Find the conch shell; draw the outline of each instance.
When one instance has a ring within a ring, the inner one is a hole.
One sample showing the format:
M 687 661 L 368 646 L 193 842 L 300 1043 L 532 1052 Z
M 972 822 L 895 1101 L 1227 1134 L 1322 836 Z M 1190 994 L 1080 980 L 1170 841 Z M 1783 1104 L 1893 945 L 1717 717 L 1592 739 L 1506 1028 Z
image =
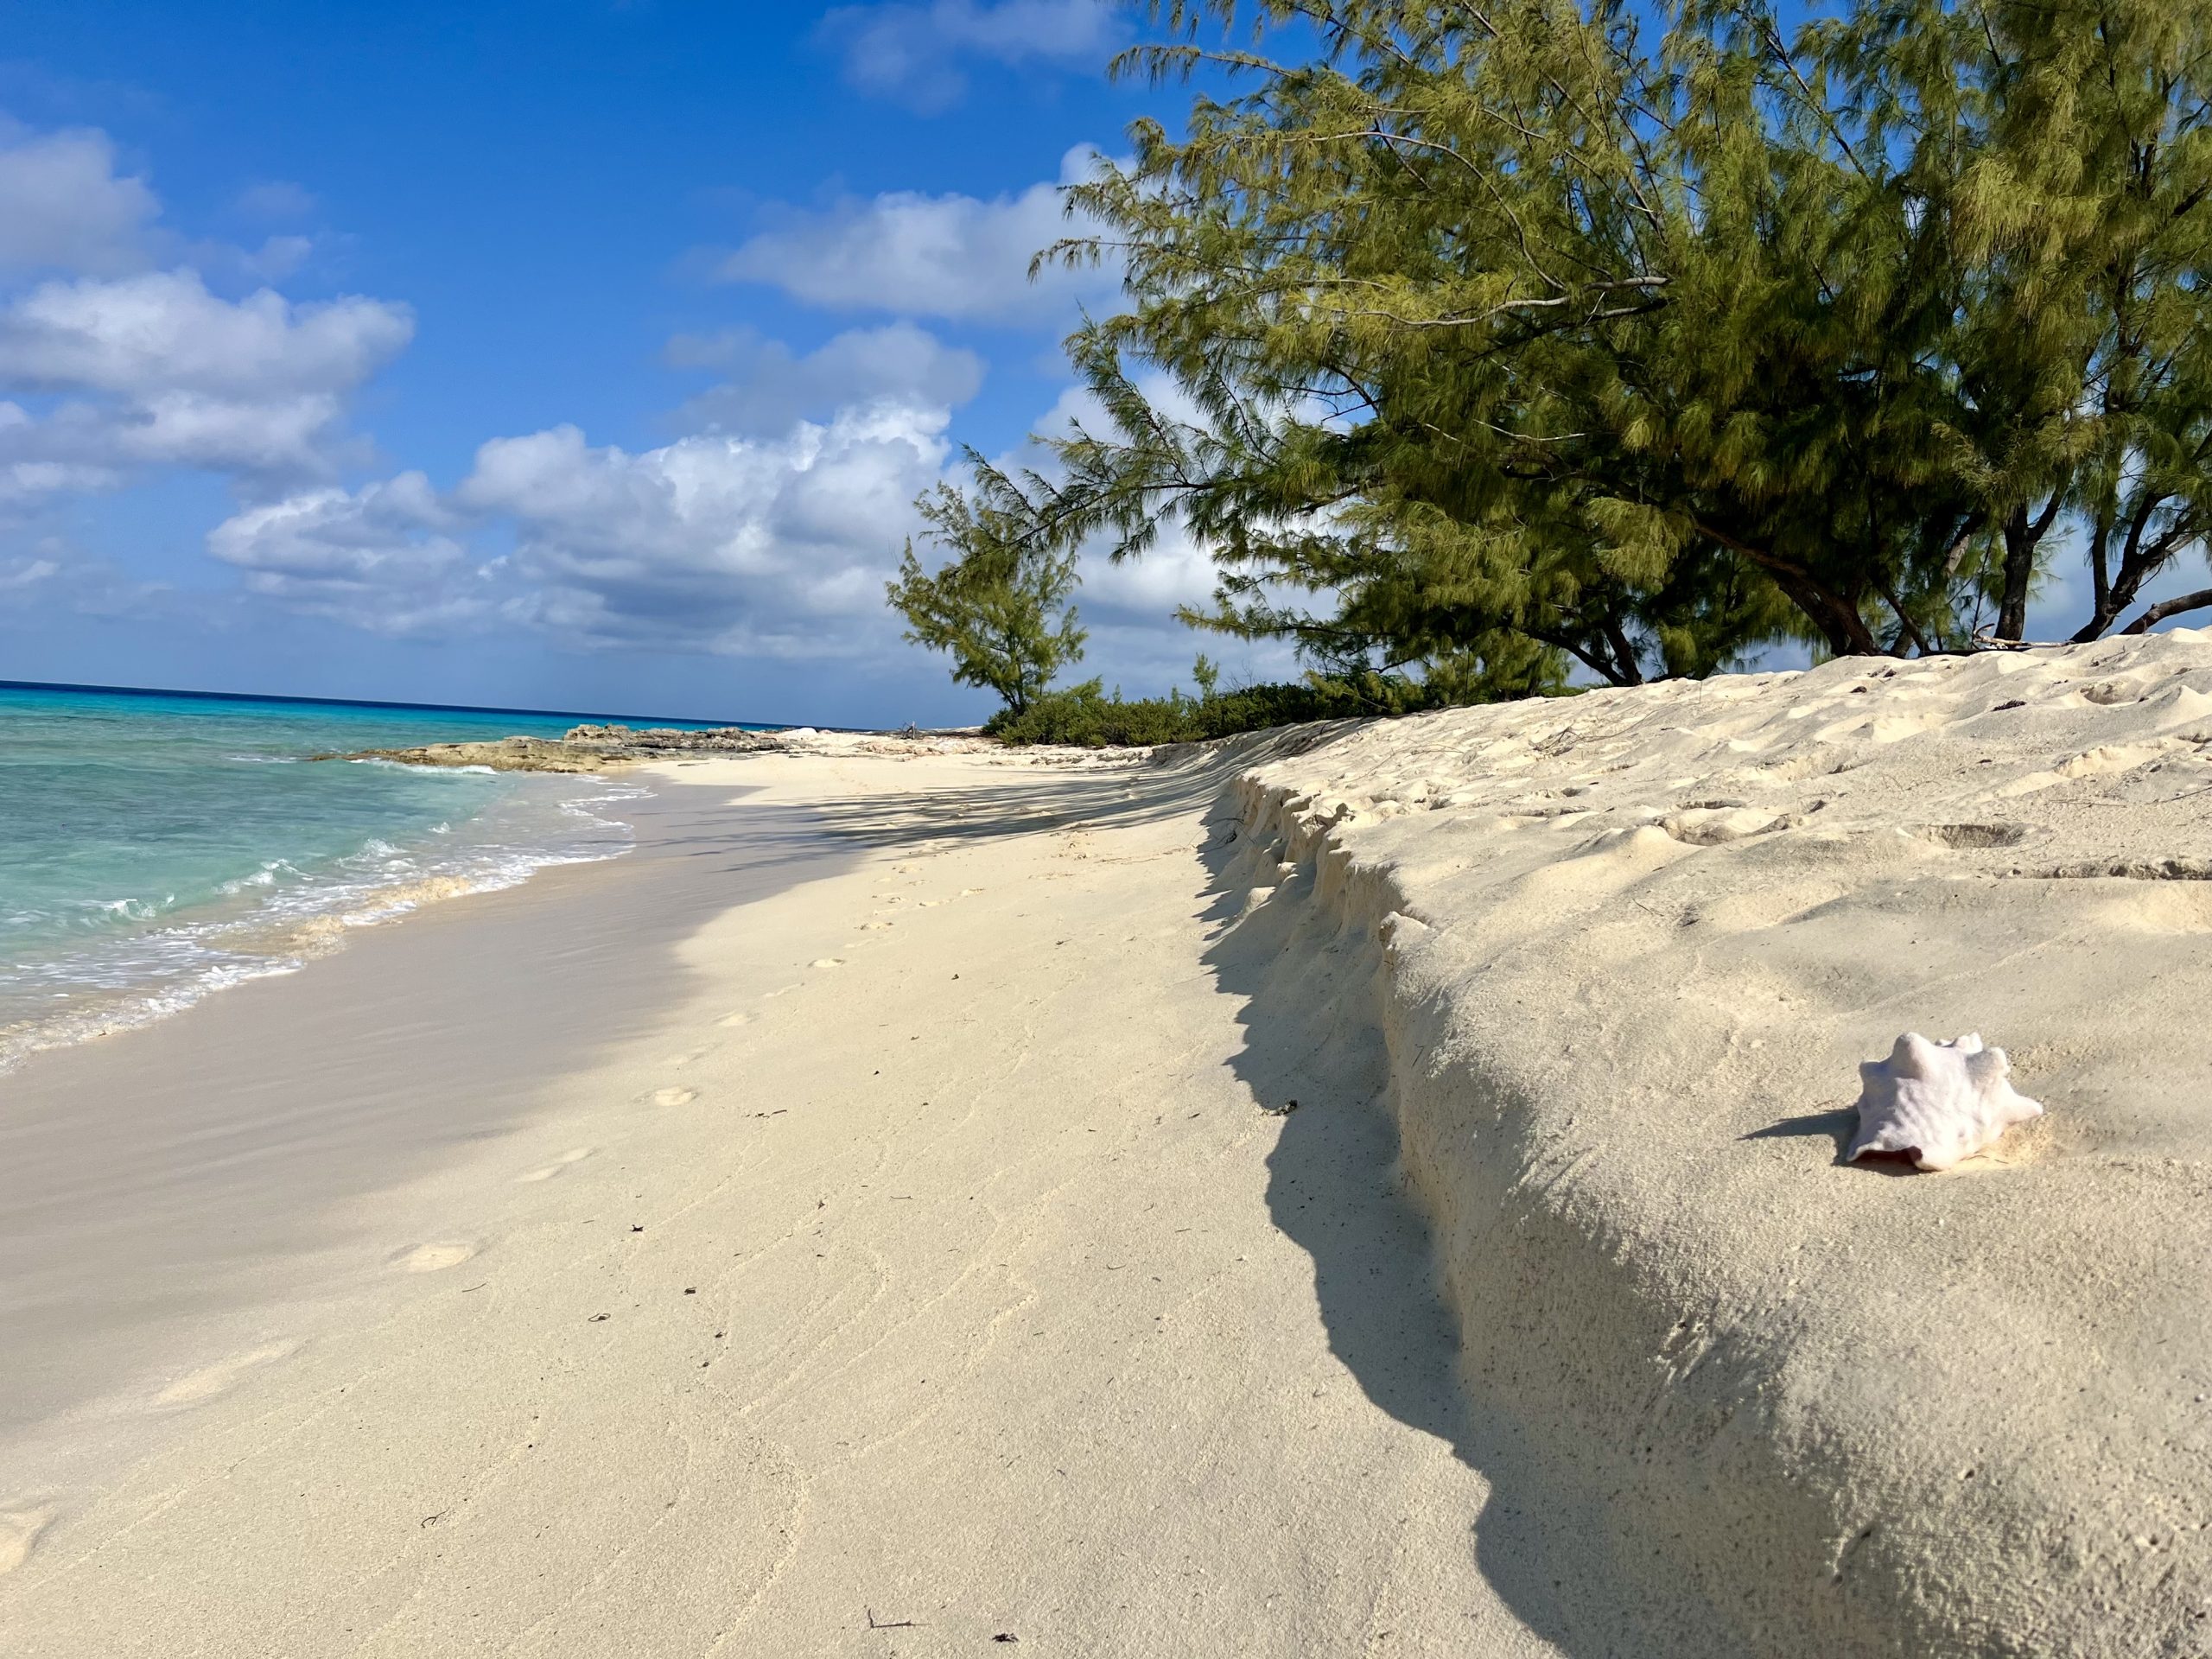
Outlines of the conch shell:
M 1880 1154 L 1907 1155 L 1923 1171 L 1944 1171 L 1996 1142 L 2010 1126 L 2043 1115 L 2044 1106 L 2015 1092 L 2009 1082 L 2009 1063 L 2002 1049 L 1986 1048 L 1978 1033 L 1936 1043 L 1914 1032 L 1899 1037 L 1888 1060 L 1861 1063 L 1862 1094 L 1856 1105 L 1860 1122 L 1847 1154 L 1853 1160 Z

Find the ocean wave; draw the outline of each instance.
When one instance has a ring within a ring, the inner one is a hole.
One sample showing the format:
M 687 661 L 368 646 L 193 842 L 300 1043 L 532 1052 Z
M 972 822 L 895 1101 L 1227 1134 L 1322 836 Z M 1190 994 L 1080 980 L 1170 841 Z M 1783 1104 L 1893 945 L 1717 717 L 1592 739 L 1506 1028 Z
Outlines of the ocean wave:
M 251 874 L 219 884 L 217 891 L 227 895 L 239 895 L 252 889 L 273 887 L 283 876 L 303 880 L 303 873 L 288 861 L 281 858 L 265 861 Z
M 166 917 L 162 905 L 140 896 L 80 901 L 84 915 L 105 918 L 102 938 L 76 945 L 62 941 L 35 955 L 0 963 L 0 1071 L 29 1053 L 156 1021 L 238 983 L 292 971 L 340 947 L 350 931 L 392 921 L 443 900 L 512 888 L 544 868 L 620 857 L 632 849 L 627 825 L 589 809 L 650 794 L 644 789 L 605 790 L 575 799 L 573 779 L 558 794 L 537 786 L 499 798 L 472 819 L 424 827 L 408 845 L 371 836 L 353 854 L 305 871 L 286 858 L 266 858 L 254 872 L 220 885 L 221 903 Z
M 346 756 L 350 765 L 405 772 L 411 777 L 443 777 L 448 778 L 494 776 L 501 775 L 495 767 L 479 764 L 455 766 L 413 762 L 381 755 Z

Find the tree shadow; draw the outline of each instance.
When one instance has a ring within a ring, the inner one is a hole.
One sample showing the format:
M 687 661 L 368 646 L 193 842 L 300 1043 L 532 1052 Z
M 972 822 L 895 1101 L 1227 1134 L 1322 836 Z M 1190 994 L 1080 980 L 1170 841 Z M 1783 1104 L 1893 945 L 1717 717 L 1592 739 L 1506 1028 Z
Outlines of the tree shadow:
M 893 850 L 909 855 L 1042 833 L 1118 829 L 1165 822 L 1201 807 L 1217 792 L 1224 761 L 1219 755 L 1199 753 L 1179 763 L 1162 764 L 1139 759 L 1094 763 L 1078 769 L 1043 761 L 1034 768 L 996 767 L 983 771 L 971 785 L 947 785 L 934 771 L 931 783 L 914 789 L 828 793 L 791 803 L 755 799 L 752 785 L 691 785 L 678 772 L 674 788 L 719 791 L 724 802 L 744 802 L 741 813 L 699 813 L 680 831 L 664 833 L 654 849 L 658 856 L 717 860 L 728 874 L 751 879 L 763 872 L 819 864 L 824 855 L 849 849 Z
M 1728 1624 L 1688 1590 L 1655 1604 L 1649 1573 L 1624 1573 L 1605 1510 L 1613 1483 L 1594 1452 L 1542 1440 L 1463 1365 L 1459 1331 L 1439 1290 L 1439 1266 L 1427 1219 L 1408 1196 L 1391 1105 L 1378 944 L 1334 923 L 1314 901 L 1310 863 L 1262 896 L 1250 879 L 1261 867 L 1235 837 L 1217 836 L 1199 853 L 1211 878 L 1208 919 L 1217 929 L 1205 958 L 1221 988 L 1239 997 L 1245 1044 L 1230 1065 L 1266 1109 L 1295 1100 L 1268 1160 L 1268 1201 L 1274 1221 L 1312 1258 L 1316 1296 L 1332 1348 L 1372 1402 L 1400 1421 L 1442 1440 L 1488 1481 L 1489 1495 L 1471 1530 L 1477 1569 L 1533 1633 L 1575 1656 L 1738 1653 L 1740 1641 Z

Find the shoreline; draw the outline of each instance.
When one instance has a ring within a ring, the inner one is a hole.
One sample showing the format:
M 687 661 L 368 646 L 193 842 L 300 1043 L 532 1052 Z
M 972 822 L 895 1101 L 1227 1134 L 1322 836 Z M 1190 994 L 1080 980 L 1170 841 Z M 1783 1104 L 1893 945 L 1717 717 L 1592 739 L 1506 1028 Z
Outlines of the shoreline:
M 353 1269 L 341 1264 L 371 1194 L 436 1168 L 473 1141 L 521 1132 L 557 1071 L 634 1037 L 682 981 L 676 948 L 721 901 L 688 877 L 678 849 L 714 821 L 724 791 L 663 780 L 649 796 L 618 804 L 635 837 L 624 855 L 539 867 L 525 882 L 447 896 L 287 970 L 227 987 L 165 1017 L 25 1054 L 9 1072 L 0 1124 L 0 1319 L 11 1332 L 0 1383 L 0 1491 L 25 1484 L 25 1446 L 66 1446 L 135 1376 L 191 1370 L 181 1362 L 209 1319 L 251 1325 L 257 1299 L 314 1295 Z M 836 849 L 798 830 L 732 861 L 728 899 L 736 903 L 837 863 Z
M 631 859 L 479 901 L 564 918 L 580 985 L 595 952 L 641 953 L 635 1011 L 524 1062 L 389 1020 L 369 963 L 348 1015 L 409 1052 L 416 1163 L 323 1206 L 329 1249 L 278 1241 L 229 1309 L 180 1327 L 198 1349 L 80 1416 L 109 1439 L 72 1477 L 0 1465 L 0 1633 L 25 1655 L 394 1654 L 478 1647 L 532 1653 L 950 1653 L 1007 1633 L 1044 1652 L 1380 1651 L 1575 1655 L 2197 1652 L 2212 1598 L 2208 1217 L 2212 1041 L 2190 1018 L 2212 988 L 2212 636 L 2181 634 L 2044 652 L 1822 669 L 1300 730 L 1079 766 L 963 754 L 709 757 L 655 772 L 702 809 L 656 846 L 675 872 L 659 920 L 629 906 Z M 1901 1174 L 1843 1162 L 1858 1064 L 1906 1030 L 1985 1033 L 2050 1113 L 1948 1174 Z M 474 930 L 471 906 L 445 906 L 384 937 L 442 961 Z M 486 968 L 410 990 L 461 1008 L 498 989 Z M 334 1066 L 290 1110 L 358 1099 L 361 1068 Z M 746 846 L 768 860 L 754 889 L 724 868 Z M 130 1294 L 86 1261 L 76 1294 Z M 232 1046 L 249 1075 L 296 1068 Z M 159 1158 L 117 1189 L 161 1192 Z
M 367 931 L 449 899 L 505 890 L 549 869 L 625 856 L 631 849 L 628 829 L 606 810 L 639 793 L 639 785 L 612 777 L 434 780 L 432 794 L 404 795 L 414 785 L 352 784 L 353 823 L 334 828 L 284 817 L 286 791 L 226 803 L 243 832 L 213 853 L 191 849 L 219 836 L 220 811 L 203 796 L 187 810 L 200 816 L 184 828 L 161 823 L 160 777 L 139 779 L 152 791 L 144 804 L 156 820 L 143 855 L 68 869 L 67 886 L 54 877 L 65 855 L 33 841 L 25 881 L 11 884 L 6 986 L 0 992 L 0 1078 L 31 1056 L 156 1024 L 237 986 L 297 971 Z M 173 772 L 205 776 L 298 774 L 296 755 L 228 753 L 218 741 L 213 756 L 188 753 L 168 763 Z M 165 833 L 188 851 L 165 858 Z M 44 787 L 66 791 L 66 779 L 48 778 Z

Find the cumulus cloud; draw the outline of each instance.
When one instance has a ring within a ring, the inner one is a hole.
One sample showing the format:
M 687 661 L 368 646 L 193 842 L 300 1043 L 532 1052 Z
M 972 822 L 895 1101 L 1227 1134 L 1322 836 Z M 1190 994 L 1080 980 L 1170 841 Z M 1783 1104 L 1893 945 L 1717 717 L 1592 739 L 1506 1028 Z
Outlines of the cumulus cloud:
M 1126 36 L 1121 6 L 1109 0 L 937 0 L 918 3 L 842 5 L 829 11 L 819 26 L 819 38 L 841 54 L 845 80 L 858 90 L 931 113 L 957 102 L 967 88 L 960 60 L 976 55 L 1016 66 L 1040 62 L 1097 64 Z
M 113 141 L 96 130 L 35 132 L 0 117 L 0 506 L 11 513 L 43 498 L 115 489 L 149 468 L 184 467 L 215 472 L 257 493 L 328 477 L 359 452 L 344 430 L 351 396 L 409 341 L 414 323 L 406 307 L 360 297 L 296 305 L 268 285 L 295 271 L 317 248 L 314 237 L 272 234 L 256 249 L 188 241 L 158 226 L 160 204 L 144 179 L 122 170 Z M 236 204 L 242 213 L 283 219 L 311 210 L 312 200 L 296 184 L 257 185 Z M 201 271 L 213 272 L 223 290 L 212 289 Z
M 376 632 L 395 634 L 419 632 L 487 618 L 494 610 L 487 569 L 473 564 L 464 543 L 446 531 L 461 527 L 457 515 L 441 501 L 423 473 L 412 472 L 353 492 L 329 486 L 247 507 L 212 531 L 207 541 L 212 556 L 244 571 L 245 589 L 313 613 L 332 616 Z
M 110 274 L 137 269 L 147 262 L 147 234 L 160 209 L 151 188 L 139 177 L 118 175 L 115 147 L 105 133 L 85 129 L 37 135 L 0 118 L 0 270 L 17 271 L 50 270 Z
M 590 445 L 572 425 L 484 444 L 454 500 L 466 510 L 512 520 L 517 535 L 512 571 L 531 587 L 512 613 L 594 643 L 661 643 L 787 657 L 846 654 L 885 634 L 881 587 L 912 524 L 912 499 L 938 475 L 945 457 L 946 410 L 880 403 L 841 413 L 828 423 L 801 423 L 775 441 L 700 434 L 642 454 Z
M 41 429 L 38 422 L 17 403 L 0 401 L 0 509 L 13 507 L 62 493 L 90 493 L 115 487 L 124 476 L 118 467 L 86 460 L 68 460 L 55 453 L 53 432 Z
M 804 356 L 746 328 L 711 336 L 680 335 L 670 341 L 664 355 L 671 367 L 721 371 L 725 379 L 685 404 L 677 418 L 689 429 L 758 434 L 781 431 L 797 419 L 825 416 L 839 409 L 885 401 L 943 408 L 958 407 L 973 398 L 982 384 L 985 366 L 976 353 L 946 346 L 925 329 L 902 321 L 875 328 L 846 331 Z
M 346 397 L 408 342 L 413 322 L 407 308 L 358 297 L 301 307 L 265 289 L 233 302 L 211 293 L 195 272 L 181 270 L 45 283 L 0 307 L 0 390 L 46 396 L 52 407 L 39 419 L 12 404 L 0 416 L 0 464 L 79 469 L 54 475 L 57 486 L 144 465 L 180 465 L 272 478 L 328 474 Z
M 1038 183 L 1019 193 L 990 198 L 905 192 L 847 199 L 816 211 L 787 209 L 768 227 L 718 260 L 714 270 L 722 280 L 767 284 L 814 307 L 1020 324 L 1069 319 L 1077 303 L 1109 296 L 1118 287 L 1118 272 L 1109 268 L 1046 270 L 1033 283 L 1027 275 L 1031 260 L 1041 249 L 1087 227 L 1065 215 L 1061 187 L 1087 176 L 1098 154 L 1091 146 L 1077 146 L 1065 156 L 1058 184 Z
M 442 494 L 416 472 L 354 490 L 318 486 L 244 508 L 209 535 L 210 553 L 242 571 L 250 594 L 387 635 L 522 627 L 583 646 L 709 652 L 824 664 L 880 659 L 901 650 L 882 594 L 905 539 L 918 529 L 913 498 L 949 474 L 948 408 L 880 398 L 842 409 L 827 421 L 791 423 L 774 435 L 702 431 L 642 452 L 594 443 L 571 424 L 485 442 L 465 480 Z M 1116 568 L 1098 553 L 1086 558 L 1078 599 L 1092 636 L 1081 675 L 1096 673 L 1137 693 L 1188 681 L 1191 657 L 1202 648 L 1226 664 L 1230 679 L 1279 677 L 1292 666 L 1287 649 L 1241 646 L 1193 635 L 1173 619 L 1178 605 L 1205 602 L 1214 584 L 1211 563 L 1180 528 L 1169 525 L 1154 550 Z M 722 346 L 697 340 L 683 349 L 721 362 Z M 1084 399 L 1071 393 L 1058 409 L 1075 413 Z
M 1211 557 L 1179 524 L 1164 524 L 1154 544 L 1140 555 L 1115 564 L 1102 548 L 1090 550 L 1084 562 L 1084 595 L 1088 606 L 1109 610 L 1131 621 L 1166 623 L 1183 607 L 1210 610 L 1218 576 Z
M 774 439 L 700 433 L 642 453 L 593 444 L 569 425 L 484 443 L 460 486 L 443 497 L 412 472 L 361 489 L 311 488 L 244 509 L 209 534 L 209 552 L 246 572 L 247 588 L 300 608 L 385 632 L 432 632 L 493 623 L 533 626 L 582 644 L 667 647 L 830 658 L 887 645 L 891 632 L 881 594 L 904 538 L 914 527 L 912 499 L 939 476 L 947 455 L 945 409 L 878 403 L 842 411 L 828 423 L 797 423 Z M 512 536 L 512 552 L 486 559 L 470 550 L 477 538 Z
M 359 297 L 297 307 L 268 289 L 232 302 L 212 295 L 196 273 L 180 270 L 118 279 L 48 283 L 0 308 L 0 379 L 41 390 L 89 390 L 134 395 L 153 387 L 236 397 L 348 389 L 358 385 L 409 340 L 413 321 L 406 308 Z
M 1178 519 L 1163 519 L 1155 543 L 1143 553 L 1116 564 L 1108 557 L 1109 537 L 1085 549 L 1082 564 L 1086 610 L 1112 613 L 1117 623 L 1128 626 L 1166 625 L 1180 607 L 1210 609 L 1218 575 L 1211 556 Z M 1032 429 L 1042 437 L 1063 437 L 1079 429 L 1103 436 L 1118 432 L 1103 404 L 1086 387 L 1067 386 Z M 1163 374 L 1140 375 L 1138 384 L 1150 402 L 1171 418 L 1198 420 L 1201 413 L 1182 389 Z M 1003 467 L 1034 467 L 1050 476 L 1056 469 L 1048 454 L 1033 447 L 1001 459 Z

